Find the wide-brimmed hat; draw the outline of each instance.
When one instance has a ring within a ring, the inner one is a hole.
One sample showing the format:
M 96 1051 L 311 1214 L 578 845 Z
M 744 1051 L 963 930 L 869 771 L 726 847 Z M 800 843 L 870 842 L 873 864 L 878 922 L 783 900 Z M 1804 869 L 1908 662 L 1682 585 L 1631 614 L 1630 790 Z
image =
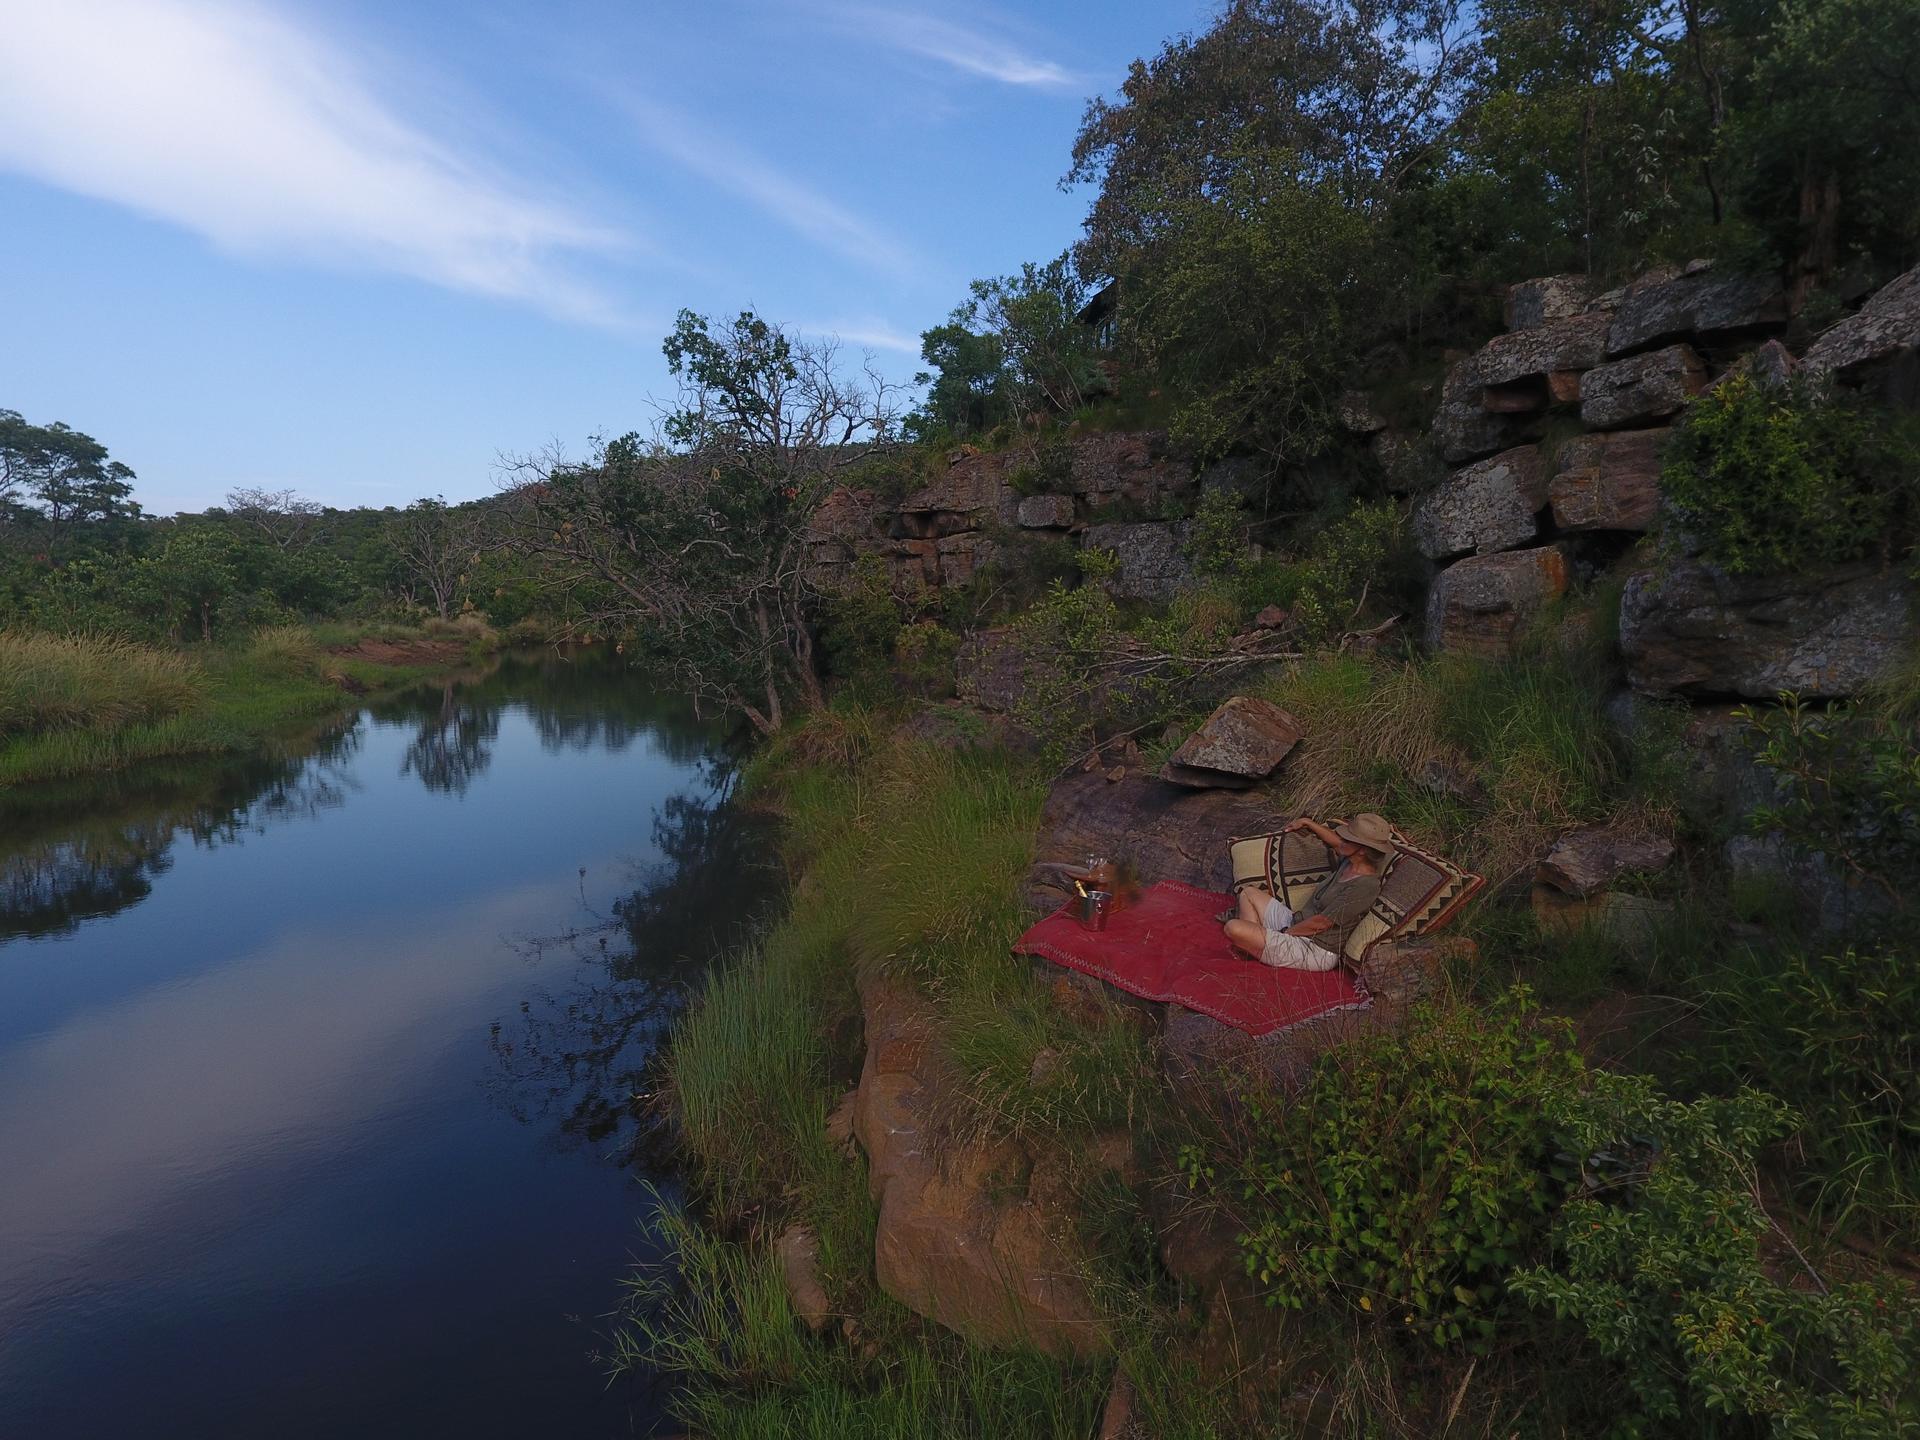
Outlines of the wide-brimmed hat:
M 1381 815 L 1366 811 L 1334 826 L 1334 832 L 1342 838 L 1385 856 L 1392 856 L 1397 850 L 1389 824 Z

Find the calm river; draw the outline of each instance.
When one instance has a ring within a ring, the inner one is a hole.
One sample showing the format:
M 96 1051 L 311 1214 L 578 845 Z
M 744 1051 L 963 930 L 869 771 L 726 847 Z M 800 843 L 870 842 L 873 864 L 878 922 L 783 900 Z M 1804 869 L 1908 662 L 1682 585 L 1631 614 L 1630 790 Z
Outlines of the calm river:
M 608 1387 L 596 1355 L 627 1268 L 650 1255 L 648 1180 L 670 1186 L 643 1101 L 649 1052 L 730 926 L 763 847 L 728 803 L 731 771 L 711 733 L 608 656 L 542 656 L 378 704 L 284 760 L 160 765 L 84 786 L 0 792 L 0 1435 L 11 1437 L 624 1436 L 653 1430 L 660 1397 L 632 1380 Z

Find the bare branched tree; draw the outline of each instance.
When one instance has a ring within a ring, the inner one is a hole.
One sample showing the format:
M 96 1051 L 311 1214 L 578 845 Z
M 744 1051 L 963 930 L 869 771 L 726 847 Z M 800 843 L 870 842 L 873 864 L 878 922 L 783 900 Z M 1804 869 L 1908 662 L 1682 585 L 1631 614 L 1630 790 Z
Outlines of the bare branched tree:
M 448 506 L 443 498 L 424 498 L 405 509 L 394 529 L 394 545 L 402 567 L 402 592 L 410 601 L 423 592 L 441 619 L 451 618 L 454 602 L 481 549 L 483 536 L 479 517 L 473 510 Z
M 848 468 L 894 440 L 901 395 L 868 364 L 852 375 L 841 368 L 835 343 L 804 340 L 747 312 L 718 325 L 685 311 L 664 350 L 682 390 L 650 440 L 632 434 L 598 445 L 586 463 L 569 464 L 553 453 L 510 463 L 506 469 L 512 546 L 531 559 L 576 632 L 620 635 L 676 674 L 698 701 L 744 716 L 763 734 L 779 727 L 794 704 L 807 709 L 823 698 L 811 624 L 815 593 L 810 547 L 813 520 Z
M 269 543 L 283 552 L 298 553 L 323 537 L 321 522 L 325 509 L 319 503 L 302 498 L 292 489 L 270 490 L 263 487 L 241 487 L 230 491 L 226 499 L 226 509 L 236 518 L 258 530 Z

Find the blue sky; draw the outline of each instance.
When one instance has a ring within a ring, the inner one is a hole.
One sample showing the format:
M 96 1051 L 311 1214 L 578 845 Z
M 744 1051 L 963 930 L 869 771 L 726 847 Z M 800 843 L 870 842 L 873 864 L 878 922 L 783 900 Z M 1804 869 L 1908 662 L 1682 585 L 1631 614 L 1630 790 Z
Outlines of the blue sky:
M 405 503 L 426 493 L 466 499 L 493 488 L 495 457 L 645 426 L 670 390 L 658 344 L 679 307 L 726 314 L 744 306 L 812 333 L 834 333 L 903 380 L 917 368 L 917 336 L 962 298 L 967 280 L 1054 255 L 1074 238 L 1088 196 L 1057 189 L 1087 95 L 1115 90 L 1130 61 L 1207 19 L 1211 0 L 1005 0 L 997 6 L 898 0 L 403 0 L 0 0 L 0 406 L 91 432 L 138 472 L 137 494 L 152 513 L 204 508 L 238 485 L 288 486 L 335 505 Z

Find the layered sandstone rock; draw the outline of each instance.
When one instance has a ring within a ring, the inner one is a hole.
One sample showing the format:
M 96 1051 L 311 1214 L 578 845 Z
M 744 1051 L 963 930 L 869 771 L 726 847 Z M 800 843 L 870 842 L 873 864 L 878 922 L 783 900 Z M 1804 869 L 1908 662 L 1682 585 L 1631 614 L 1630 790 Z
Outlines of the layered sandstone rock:
M 1679 411 L 1706 386 L 1707 370 L 1699 355 L 1688 345 L 1680 344 L 1605 365 L 1587 372 L 1580 381 L 1581 419 L 1595 429 L 1611 429 L 1663 420 Z
M 1562 532 L 1607 531 L 1645 531 L 1659 510 L 1661 450 L 1669 433 L 1665 428 L 1579 436 L 1562 444 L 1547 492 L 1555 525 Z
M 1422 553 L 1433 559 L 1444 559 L 1472 552 L 1483 554 L 1530 545 L 1538 535 L 1537 513 L 1547 504 L 1547 492 L 1540 447 L 1528 446 L 1513 449 L 1457 471 L 1419 501 L 1413 516 L 1415 539 Z
M 899 982 L 874 977 L 861 986 L 867 1048 L 854 1114 L 854 1132 L 869 1158 L 869 1186 L 878 1207 L 874 1275 L 882 1290 L 915 1312 L 986 1348 L 1031 1348 L 1065 1359 L 1084 1359 L 1111 1349 L 1111 1337 L 1093 1304 L 1081 1257 L 1072 1241 L 1075 1219 L 1060 1201 L 1067 1187 L 1040 1183 L 1024 1150 L 1010 1141 L 954 1142 L 936 1155 L 928 1137 L 929 1116 L 943 1085 L 952 1083 L 927 1001 Z
M 1429 593 L 1426 623 L 1427 642 L 1431 648 L 1495 658 L 1511 655 L 1524 629 L 1543 606 L 1565 594 L 1571 573 L 1564 549 L 1552 545 L 1468 558 L 1439 574 Z

